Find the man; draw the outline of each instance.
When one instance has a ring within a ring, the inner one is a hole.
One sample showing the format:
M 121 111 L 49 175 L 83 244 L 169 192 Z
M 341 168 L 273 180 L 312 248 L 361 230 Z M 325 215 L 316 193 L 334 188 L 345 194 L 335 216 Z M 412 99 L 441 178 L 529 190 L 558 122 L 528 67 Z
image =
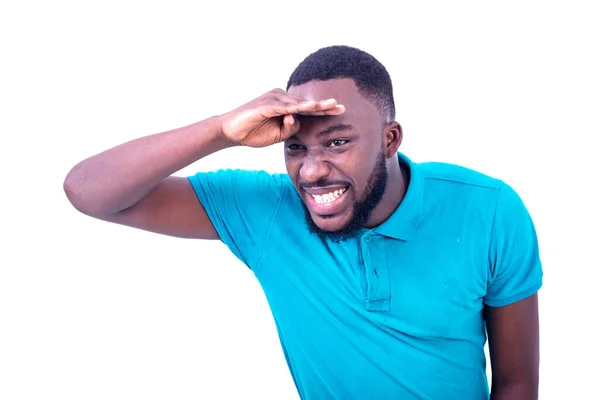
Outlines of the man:
M 486 399 L 490 397 L 485 371 L 484 343 L 489 338 L 492 372 L 491 399 L 537 399 L 539 358 L 537 293 L 543 280 L 534 225 L 519 196 L 505 183 L 466 168 L 442 163 L 415 163 L 398 151 L 404 133 L 396 120 L 391 80 L 385 68 L 372 55 L 348 46 L 331 46 L 309 55 L 292 74 L 285 91 L 276 89 L 232 111 L 186 127 L 133 140 L 82 161 L 66 177 L 64 188 L 74 207 L 90 216 L 163 234 L 189 238 L 222 240 L 256 275 L 270 304 L 285 356 L 300 396 L 304 399 Z M 207 155 L 232 146 L 266 147 L 283 141 L 287 174 L 270 174 L 263 171 L 220 170 L 182 178 L 172 174 Z

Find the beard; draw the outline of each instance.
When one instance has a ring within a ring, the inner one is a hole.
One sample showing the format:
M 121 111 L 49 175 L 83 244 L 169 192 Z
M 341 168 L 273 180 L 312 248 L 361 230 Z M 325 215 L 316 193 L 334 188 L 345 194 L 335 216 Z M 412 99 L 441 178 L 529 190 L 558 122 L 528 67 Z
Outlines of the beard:
M 373 211 L 380 202 L 387 187 L 388 172 L 386 166 L 386 157 L 382 151 L 368 180 L 362 200 L 355 200 L 352 206 L 353 210 L 351 218 L 344 227 L 336 231 L 327 231 L 318 227 L 312 218 L 309 210 L 305 203 L 301 202 L 304 210 L 306 223 L 310 232 L 324 240 L 339 242 L 353 238 L 358 236 L 368 221 Z

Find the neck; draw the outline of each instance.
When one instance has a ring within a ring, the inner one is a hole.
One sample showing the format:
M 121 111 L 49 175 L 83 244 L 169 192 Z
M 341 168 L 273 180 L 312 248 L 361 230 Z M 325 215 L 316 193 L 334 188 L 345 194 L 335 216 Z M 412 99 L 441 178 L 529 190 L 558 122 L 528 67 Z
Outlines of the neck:
M 396 155 L 392 159 L 388 160 L 388 172 L 387 187 L 381 200 L 377 206 L 373 211 L 366 226 L 368 228 L 372 228 L 378 226 L 390 217 L 400 204 L 406 193 L 408 185 L 408 174 L 406 174 Z

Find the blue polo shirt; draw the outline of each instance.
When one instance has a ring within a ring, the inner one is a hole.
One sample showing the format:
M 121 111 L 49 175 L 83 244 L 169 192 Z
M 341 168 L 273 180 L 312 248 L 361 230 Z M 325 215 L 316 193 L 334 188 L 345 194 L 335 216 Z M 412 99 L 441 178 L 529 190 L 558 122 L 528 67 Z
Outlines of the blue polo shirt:
M 399 153 L 399 160 L 410 167 L 410 182 L 404 199 L 389 219 L 374 229 L 364 229 L 360 237 L 339 243 L 324 241 L 308 232 L 300 198 L 287 175 L 260 171 L 226 170 L 196 174 L 189 179 L 221 239 L 241 261 L 252 270 L 262 286 L 271 309 L 289 368 L 302 399 L 445 399 L 474 400 L 489 398 L 484 349 L 486 334 L 482 313 L 483 305 L 504 306 L 534 294 L 542 286 L 542 272 L 535 229 L 526 207 L 513 189 L 501 181 L 459 166 L 440 163 L 415 163 Z

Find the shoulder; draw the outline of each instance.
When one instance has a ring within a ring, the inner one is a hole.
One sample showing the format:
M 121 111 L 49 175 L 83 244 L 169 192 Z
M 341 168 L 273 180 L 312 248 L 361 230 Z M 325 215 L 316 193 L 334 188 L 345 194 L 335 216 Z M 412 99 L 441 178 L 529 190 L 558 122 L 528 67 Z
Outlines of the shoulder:
M 188 177 L 193 186 L 202 185 L 238 185 L 244 188 L 249 189 L 254 187 L 262 189 L 268 188 L 277 190 L 283 188 L 287 175 L 278 173 L 272 173 L 262 170 L 226 169 L 220 169 L 215 171 L 203 172 L 199 172 Z
M 421 172 L 425 180 L 429 183 L 433 185 L 437 184 L 447 186 L 453 186 L 457 189 L 464 188 L 477 188 L 488 189 L 493 191 L 497 191 L 503 186 L 503 182 L 499 179 L 475 170 L 459 165 L 441 162 L 424 162 L 415 164 Z
M 240 260 L 253 269 L 260 260 L 266 241 L 270 234 L 274 222 L 283 204 L 287 203 L 290 196 L 287 193 L 291 184 L 286 174 L 271 173 L 261 170 L 222 169 L 214 171 L 197 173 L 188 177 L 195 191 L 198 198 L 220 238 Z
M 198 196 L 202 199 L 209 197 L 214 197 L 225 201 L 236 199 L 243 200 L 249 202 L 254 200 L 262 202 L 271 203 L 281 198 L 286 190 L 291 184 L 287 175 L 288 174 L 272 173 L 262 170 L 222 169 L 214 171 L 197 173 L 188 177 L 189 180 Z
M 446 213 L 452 213 L 463 214 L 465 218 L 470 215 L 480 221 L 486 221 L 486 224 L 491 223 L 491 217 L 498 201 L 499 194 L 505 183 L 501 180 L 481 172 L 459 165 L 440 162 L 415 163 L 414 168 L 423 185 L 424 204 L 433 210 L 442 210 Z
M 477 226 L 482 229 L 481 234 L 488 237 L 492 226 L 509 222 L 511 217 L 526 213 L 525 207 L 516 191 L 508 184 L 500 179 L 476 170 L 459 165 L 441 162 L 414 163 L 412 167 L 423 184 L 423 196 L 424 212 L 426 216 L 437 216 L 438 220 L 450 221 L 454 224 L 459 223 L 473 227 Z
M 220 214 L 239 214 L 256 215 L 272 214 L 282 200 L 286 191 L 290 185 L 289 179 L 286 174 L 270 173 L 263 170 L 222 169 L 214 171 L 197 173 L 188 177 L 200 201 L 210 214 L 211 209 Z
M 449 211 L 448 207 L 458 210 L 463 210 L 465 215 L 470 215 L 494 225 L 496 231 L 517 227 L 522 228 L 531 222 L 528 211 L 522 199 L 515 189 L 504 181 L 473 169 L 454 164 L 439 162 L 424 162 L 422 163 L 415 163 L 414 168 L 422 178 L 425 184 L 425 198 L 430 206 L 434 208 L 444 208 Z

